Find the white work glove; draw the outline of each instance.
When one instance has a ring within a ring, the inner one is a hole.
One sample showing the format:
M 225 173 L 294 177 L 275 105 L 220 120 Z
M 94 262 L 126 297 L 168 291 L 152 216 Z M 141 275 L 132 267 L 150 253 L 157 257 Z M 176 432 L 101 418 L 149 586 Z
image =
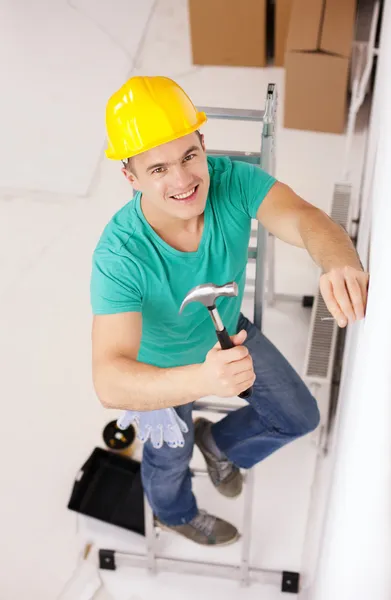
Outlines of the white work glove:
M 171 448 L 184 447 L 184 440 L 183 433 L 188 433 L 188 428 L 186 424 L 178 415 L 174 408 L 167 408 L 150 411 L 135 411 L 127 410 L 117 421 L 117 427 L 122 430 L 127 429 L 131 424 L 135 424 L 137 429 L 137 438 L 144 444 L 150 437 L 153 448 L 162 448 L 164 441 Z

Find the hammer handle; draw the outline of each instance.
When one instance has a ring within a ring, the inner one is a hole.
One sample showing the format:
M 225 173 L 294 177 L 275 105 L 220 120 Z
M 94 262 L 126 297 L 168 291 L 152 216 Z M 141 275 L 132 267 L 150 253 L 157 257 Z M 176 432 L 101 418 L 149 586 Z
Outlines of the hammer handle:
M 234 345 L 225 327 L 224 329 L 220 331 L 216 330 L 216 333 L 222 349 L 224 350 L 229 349 L 234 347 Z M 238 397 L 245 399 L 249 398 L 252 394 L 252 387 L 251 387 L 246 390 L 240 393 Z

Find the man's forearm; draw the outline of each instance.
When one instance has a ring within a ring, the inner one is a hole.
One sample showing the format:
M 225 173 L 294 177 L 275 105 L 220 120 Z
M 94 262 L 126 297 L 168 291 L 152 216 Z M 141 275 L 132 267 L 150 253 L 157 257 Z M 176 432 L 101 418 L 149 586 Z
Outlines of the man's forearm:
M 306 211 L 304 210 L 299 222 L 299 231 L 304 245 L 313 259 L 323 272 L 327 272 L 335 268 L 339 268 L 349 266 L 357 269 L 362 270 L 362 266 L 357 253 L 349 236 L 344 229 L 333 221 L 322 211 L 317 209 Z
M 196 400 L 203 395 L 198 377 L 199 365 L 193 365 L 171 368 L 160 368 L 123 357 L 119 357 L 103 364 L 94 367 L 94 383 L 97 394 L 104 407 L 111 408 L 141 411 L 155 410 L 189 403 Z

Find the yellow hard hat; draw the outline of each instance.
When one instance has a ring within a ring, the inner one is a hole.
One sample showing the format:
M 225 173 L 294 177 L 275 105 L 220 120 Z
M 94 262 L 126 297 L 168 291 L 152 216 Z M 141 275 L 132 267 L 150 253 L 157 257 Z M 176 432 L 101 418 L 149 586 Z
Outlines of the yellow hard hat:
M 106 111 L 106 125 L 108 141 L 106 156 L 111 159 L 124 160 L 155 147 L 194 132 L 207 121 L 205 113 L 197 111 L 191 100 L 179 85 L 169 78 L 159 76 L 151 77 L 136 76 L 131 78 L 116 92 L 112 95 L 107 104 Z

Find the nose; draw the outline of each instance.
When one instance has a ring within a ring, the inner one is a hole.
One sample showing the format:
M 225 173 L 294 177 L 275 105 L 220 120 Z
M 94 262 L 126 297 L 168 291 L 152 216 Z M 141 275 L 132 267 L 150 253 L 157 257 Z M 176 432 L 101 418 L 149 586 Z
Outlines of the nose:
M 177 192 L 173 193 L 179 193 L 183 192 L 187 190 L 194 180 L 193 176 L 189 172 L 184 166 L 180 165 L 176 165 L 173 169 L 173 186 Z

